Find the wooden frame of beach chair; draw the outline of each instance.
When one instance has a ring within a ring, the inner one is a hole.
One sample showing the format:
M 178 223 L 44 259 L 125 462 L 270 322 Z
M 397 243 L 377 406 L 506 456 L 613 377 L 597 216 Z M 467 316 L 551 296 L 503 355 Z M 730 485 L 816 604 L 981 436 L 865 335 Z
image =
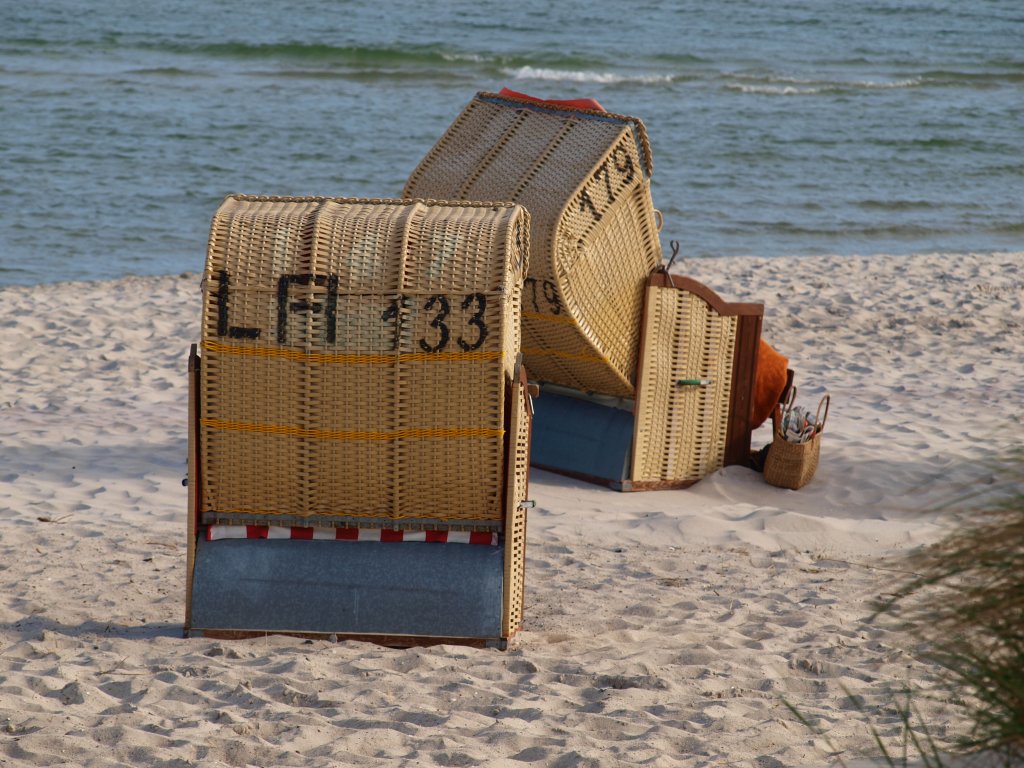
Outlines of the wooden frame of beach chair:
M 708 287 L 692 279 L 659 272 L 649 278 L 646 289 L 635 399 L 613 398 L 542 384 L 533 447 L 533 465 L 624 491 L 684 488 L 723 466 L 750 463 L 751 411 L 763 314 L 763 304 L 726 302 Z
M 214 215 L 205 275 L 202 341 L 190 356 L 189 497 L 185 629 L 187 636 L 242 637 L 272 633 L 360 639 L 398 646 L 452 642 L 504 648 L 522 625 L 525 574 L 526 502 L 532 405 L 518 344 L 523 273 L 527 267 L 529 215 L 515 204 L 231 196 Z

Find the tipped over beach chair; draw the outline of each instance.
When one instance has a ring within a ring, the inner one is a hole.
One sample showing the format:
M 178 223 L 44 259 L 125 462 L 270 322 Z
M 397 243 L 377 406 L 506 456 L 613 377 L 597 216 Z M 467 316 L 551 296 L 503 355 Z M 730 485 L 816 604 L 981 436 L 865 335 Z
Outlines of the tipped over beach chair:
M 231 196 L 213 217 L 204 279 L 202 338 L 190 361 L 190 442 L 186 634 L 209 636 L 251 636 L 270 632 L 362 638 L 393 645 L 456 642 L 503 647 L 521 626 L 525 569 L 526 500 L 531 404 L 519 352 L 522 277 L 528 264 L 529 215 L 511 203 L 438 203 L 425 201 Z
M 657 215 L 651 202 L 650 181 L 653 165 L 645 126 L 636 118 L 492 93 L 478 93 L 410 175 L 402 196 L 453 200 L 470 199 L 509 200 L 525 206 L 531 217 L 531 254 L 523 305 L 523 354 L 532 377 L 581 391 L 621 397 L 633 397 L 645 280 L 661 263 Z
M 651 148 L 640 119 L 513 95 L 478 93 L 407 179 L 404 195 L 422 197 L 508 199 L 525 206 L 531 214 L 531 257 L 523 305 L 523 351 L 531 375 L 540 383 L 532 451 L 534 465 L 626 490 L 682 487 L 725 465 L 748 462 L 751 430 L 750 406 L 756 369 L 763 307 L 758 304 L 730 304 L 702 284 L 660 273 L 659 217 L 650 198 Z

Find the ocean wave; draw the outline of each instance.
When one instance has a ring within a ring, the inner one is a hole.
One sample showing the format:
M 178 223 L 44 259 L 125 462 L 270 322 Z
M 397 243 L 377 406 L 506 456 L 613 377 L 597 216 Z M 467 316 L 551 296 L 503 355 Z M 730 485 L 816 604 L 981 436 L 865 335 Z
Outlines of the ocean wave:
M 461 48 L 441 43 L 369 45 L 337 45 L 325 43 L 299 42 L 255 43 L 238 41 L 209 43 L 158 43 L 150 47 L 182 54 L 206 56 L 217 59 L 254 60 L 273 60 L 306 64 L 345 66 L 356 68 L 379 68 L 428 67 L 441 69 L 455 67 L 491 68 L 536 66 L 567 69 L 599 66 L 603 63 L 600 59 L 548 52 L 529 56 Z
M 598 72 L 582 70 L 566 70 L 550 68 L 543 68 L 528 65 L 515 68 L 504 68 L 501 73 L 519 80 L 538 80 L 562 82 L 609 84 L 634 83 L 647 84 L 672 82 L 675 78 L 671 75 L 640 74 L 632 75 L 613 72 Z
M 896 240 L 909 240 L 956 236 L 964 234 L 964 230 L 951 226 L 933 226 L 910 222 L 897 222 L 886 224 L 859 224 L 852 222 L 836 225 L 806 226 L 787 221 L 782 221 L 763 225 L 765 231 L 777 234 L 817 239 L 834 238 L 890 238 Z
M 1008 222 L 1010 223 L 998 224 L 988 228 L 992 233 L 1000 235 L 1019 235 L 1024 234 L 1024 223 L 1014 222 Z
M 1005 85 L 1018 85 L 1024 82 L 1024 72 L 1019 64 L 1016 69 L 1012 63 L 1001 62 L 991 65 L 995 68 L 991 71 L 970 72 L 955 70 L 933 70 L 923 73 L 922 79 L 930 85 L 935 85 L 959 87 L 995 87 Z
M 664 81 L 671 78 L 655 76 L 628 76 L 602 71 L 608 65 L 602 58 L 550 52 L 527 55 L 491 52 L 436 43 L 416 45 L 336 45 L 300 42 L 278 43 L 220 42 L 216 43 L 160 45 L 161 50 L 173 50 L 175 54 L 212 59 L 275 63 L 288 73 L 299 70 L 312 77 L 314 73 L 344 72 L 346 76 L 378 76 L 396 75 L 422 77 L 469 74 L 474 77 L 502 75 L 519 78 L 603 83 L 636 82 L 646 83 Z
M 745 93 L 788 96 L 812 95 L 824 93 L 838 93 L 865 90 L 917 88 L 925 84 L 925 78 L 915 77 L 889 81 L 863 80 L 840 81 L 832 80 L 810 80 L 782 77 L 750 78 L 733 76 L 732 80 L 724 84 L 726 89 Z
M 185 77 L 193 77 L 200 73 L 193 70 L 174 67 L 146 67 L 129 70 L 126 74 L 148 76 Z
M 286 43 L 261 43 L 228 42 L 178 46 L 171 46 L 181 53 L 197 53 L 217 58 L 242 59 L 272 59 L 325 64 L 388 66 L 431 63 L 441 65 L 454 60 L 461 55 L 440 45 L 370 46 L 341 46 L 319 43 L 290 42 Z
M 442 58 L 446 61 L 459 63 L 464 62 L 478 64 L 484 64 L 493 62 L 495 58 L 476 53 L 460 53 L 448 52 L 441 54 Z
M 914 88 L 925 84 L 925 80 L 920 77 L 912 77 L 904 79 L 891 81 L 855 81 L 851 83 L 841 84 L 845 87 L 850 87 L 858 89 L 893 89 Z
M 864 210 L 872 210 L 892 212 L 895 211 L 910 211 L 929 210 L 941 208 L 941 204 L 937 204 L 933 201 L 925 200 L 891 200 L 867 199 L 854 203 L 855 206 Z
M 796 95 L 813 95 L 823 92 L 824 88 L 818 87 L 781 86 L 771 85 L 750 85 L 738 83 L 728 83 L 724 86 L 727 90 L 736 91 L 749 94 L 772 95 L 781 95 L 785 96 Z
M 1024 81 L 1024 73 L 1004 69 L 999 71 L 975 72 L 944 70 L 931 70 L 905 77 L 890 79 L 848 79 L 804 78 L 775 75 L 765 75 L 741 73 L 722 73 L 726 89 L 746 93 L 788 96 L 811 95 L 825 93 L 844 93 L 864 91 L 948 87 L 959 88 L 986 89 L 1018 85 Z

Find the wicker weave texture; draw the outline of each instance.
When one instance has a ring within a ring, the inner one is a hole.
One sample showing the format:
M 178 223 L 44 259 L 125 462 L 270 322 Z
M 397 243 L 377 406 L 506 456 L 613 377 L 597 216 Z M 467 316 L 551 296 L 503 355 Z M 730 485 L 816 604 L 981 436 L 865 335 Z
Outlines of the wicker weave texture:
M 639 392 L 636 401 L 636 424 L 632 476 L 633 481 L 680 481 L 697 480 L 723 466 L 726 446 L 737 327 L 737 317 L 720 315 L 700 297 L 690 292 L 669 287 L 648 286 Z M 679 384 L 680 381 L 710 381 L 705 385 Z
M 820 459 L 820 447 L 821 433 L 816 434 L 807 443 L 797 444 L 788 442 L 779 429 L 774 429 L 773 434 L 773 441 L 768 451 L 764 468 L 765 480 L 771 485 L 796 491 L 808 484 L 814 478 Z
M 335 517 L 392 520 L 500 520 L 503 513 L 505 391 L 518 350 L 522 275 L 527 267 L 529 215 L 513 204 L 438 203 L 428 201 L 234 197 L 227 198 L 213 217 L 204 282 L 201 444 L 204 513 L 243 514 L 252 518 L 326 520 Z
M 633 396 L 644 282 L 661 261 L 655 216 L 650 194 L 651 155 L 645 128 L 637 118 L 544 105 L 482 93 L 469 104 L 411 175 L 403 192 L 406 197 L 511 200 L 526 206 L 531 216 L 531 258 L 523 305 L 523 353 L 532 377 L 581 390 L 626 397 Z

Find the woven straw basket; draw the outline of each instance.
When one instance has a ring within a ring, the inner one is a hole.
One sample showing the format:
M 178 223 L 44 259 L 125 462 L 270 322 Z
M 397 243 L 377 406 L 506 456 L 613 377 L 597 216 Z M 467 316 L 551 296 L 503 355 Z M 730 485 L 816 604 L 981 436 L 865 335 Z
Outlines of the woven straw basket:
M 454 199 L 510 200 L 525 206 L 531 214 L 531 256 L 523 307 L 523 354 L 533 378 L 580 390 L 630 398 L 634 393 L 644 282 L 661 262 L 656 216 L 650 197 L 651 151 L 643 123 L 635 118 L 594 111 L 560 107 L 481 92 L 474 98 L 409 177 L 403 196 Z
M 199 433 L 202 523 L 428 528 L 501 529 L 509 485 L 525 488 L 526 461 L 517 462 L 522 479 L 508 477 L 509 428 L 523 432 L 509 411 L 520 407 L 509 397 L 519 349 L 522 279 L 527 266 L 529 214 L 511 203 L 442 203 L 427 201 L 231 196 L 213 217 L 204 281 Z M 517 443 L 529 435 L 513 435 L 512 454 L 526 450 Z
M 805 443 L 794 443 L 785 439 L 782 430 L 782 405 L 777 405 L 772 415 L 773 431 L 773 440 L 768 450 L 765 462 L 764 471 L 765 480 L 773 486 L 795 490 L 802 488 L 812 480 L 818 467 L 820 456 L 820 442 L 828 412 L 830 396 L 826 394 L 819 404 L 816 420 L 818 427 L 812 437 Z

